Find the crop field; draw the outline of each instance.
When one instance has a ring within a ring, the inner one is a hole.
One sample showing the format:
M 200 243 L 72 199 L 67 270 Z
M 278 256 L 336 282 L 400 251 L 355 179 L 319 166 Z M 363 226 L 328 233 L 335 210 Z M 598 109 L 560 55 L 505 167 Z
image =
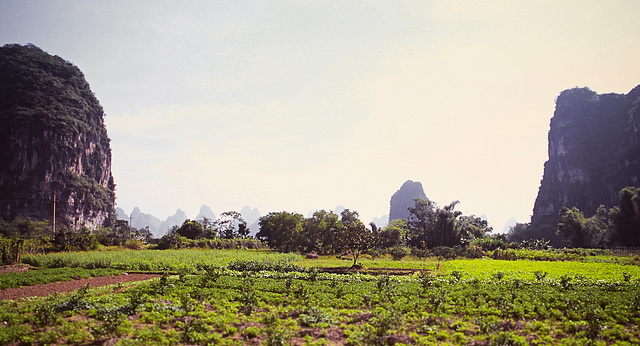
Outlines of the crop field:
M 0 302 L 0 344 L 73 344 L 102 343 L 126 345 L 155 344 L 288 345 L 329 345 L 336 344 L 369 345 L 407 344 L 430 345 L 448 344 L 507 345 L 637 345 L 640 341 L 640 272 L 638 266 L 610 262 L 540 261 L 508 261 L 485 259 L 440 261 L 436 259 L 396 261 L 398 265 L 426 270 L 403 276 L 325 273 L 313 267 L 349 266 L 351 262 L 333 259 L 303 260 L 299 255 L 283 255 L 261 252 L 184 250 L 180 252 L 157 252 L 168 256 L 155 258 L 153 267 L 183 269 L 150 281 L 95 288 L 85 287 L 71 294 Z M 83 268 L 82 255 L 115 256 L 110 262 L 120 269 L 116 253 L 70 254 L 69 262 Z M 123 252 L 119 257 L 142 258 L 152 254 Z M 384 267 L 385 260 L 371 260 L 370 267 Z M 46 255 L 39 263 L 50 263 L 46 260 Z
M 102 268 L 107 268 L 132 271 L 187 271 L 196 269 L 201 266 L 222 266 L 234 261 L 242 260 L 277 261 L 284 261 L 289 262 L 302 259 L 302 256 L 295 254 L 284 254 L 261 250 L 212 250 L 184 249 L 182 250 L 132 250 L 59 253 L 43 255 L 26 255 L 22 256 L 22 262 L 40 268 L 57 268 L 66 267 L 91 269 Z

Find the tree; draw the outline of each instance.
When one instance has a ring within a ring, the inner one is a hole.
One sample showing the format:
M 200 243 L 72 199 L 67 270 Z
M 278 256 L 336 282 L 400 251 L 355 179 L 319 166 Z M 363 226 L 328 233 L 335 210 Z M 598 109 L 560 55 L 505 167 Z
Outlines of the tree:
M 386 227 L 379 231 L 378 238 L 378 245 L 382 248 L 392 248 L 397 246 L 401 246 L 406 244 L 409 231 L 406 219 L 397 219 L 389 222 L 390 223 Z
M 459 201 L 454 201 L 443 208 L 439 208 L 436 203 L 426 199 L 415 199 L 415 206 L 409 208 L 409 213 L 408 226 L 410 233 L 410 245 L 422 248 L 430 248 L 438 246 L 452 246 L 460 244 L 460 236 L 456 231 L 456 220 L 462 213 L 454 210 Z
M 240 213 L 235 211 L 228 211 L 222 213 L 219 219 L 215 221 L 216 228 L 221 238 L 228 239 L 232 239 L 240 236 L 239 230 L 242 230 L 244 234 L 246 227 L 246 221 L 242 217 Z
M 324 210 L 320 210 L 313 213 L 312 217 L 304 219 L 302 224 L 303 234 L 301 241 L 305 252 L 315 251 L 322 254 L 333 253 L 334 251 L 334 243 L 338 233 L 342 225 L 338 215 L 332 212 L 328 212 Z
M 608 237 L 607 219 L 608 219 L 605 206 L 600 206 L 596 214 L 589 218 L 584 217 L 583 213 L 578 208 L 574 207 L 570 209 L 566 207 L 562 208 L 559 215 L 560 219 L 558 225 L 557 234 L 563 236 L 567 245 L 574 247 L 589 248 L 598 247 L 602 247 L 606 244 Z
M 560 219 L 558 225 L 557 234 L 563 236 L 567 245 L 575 247 L 586 247 L 586 240 L 587 236 L 585 230 L 586 219 L 582 213 L 578 208 L 574 207 L 570 209 L 564 206 L 559 213 Z
M 205 217 L 204 217 L 199 221 L 203 229 L 204 235 L 202 235 L 206 238 L 210 239 L 214 239 L 217 237 L 217 233 L 218 231 L 216 227 L 215 220 Z
M 635 247 L 640 246 L 640 188 L 630 187 L 626 187 L 620 191 L 619 196 L 620 199 L 619 206 L 612 208 L 610 215 L 611 225 L 613 229 L 614 241 L 621 246 L 631 246 Z
M 354 261 L 352 266 L 356 266 L 357 261 L 362 254 L 372 247 L 374 241 L 372 232 L 366 228 L 364 224 L 359 219 L 359 214 L 346 208 L 341 214 L 341 218 L 342 226 L 338 237 L 337 248 L 342 251 L 346 251 L 351 253 Z
M 29 238 L 42 237 L 50 234 L 50 229 L 46 220 L 38 221 L 30 218 L 18 217 L 10 223 L 0 218 L 0 234 L 5 237 L 12 238 L 20 237 L 23 238 Z
M 456 231 L 456 219 L 463 213 L 454 210 L 459 201 L 458 200 L 452 202 L 447 206 L 441 209 L 436 208 L 436 213 L 437 217 L 436 222 L 436 231 L 440 233 L 440 241 L 439 246 L 450 246 L 459 245 L 461 241 L 461 236 Z
M 425 248 L 436 244 L 436 234 L 434 234 L 436 217 L 436 203 L 427 198 L 423 199 L 419 198 L 414 200 L 414 206 L 409 208 L 409 217 L 407 223 L 409 231 L 409 245 L 421 248 Z
M 491 233 L 493 229 L 489 226 L 487 221 L 481 218 L 474 215 L 468 216 L 460 216 L 457 221 L 456 226 L 456 231 L 460 238 L 462 242 L 467 243 L 471 242 L 475 239 L 484 237 L 487 233 Z
M 259 218 L 260 231 L 256 234 L 256 238 L 265 241 L 270 247 L 282 252 L 288 252 L 300 250 L 300 238 L 302 231 L 302 223 L 303 217 L 301 214 L 285 212 L 272 212 L 265 216 Z
M 184 221 L 181 227 L 174 231 L 179 235 L 189 239 L 194 239 L 201 238 L 204 234 L 204 230 L 200 222 L 193 220 L 188 219 Z

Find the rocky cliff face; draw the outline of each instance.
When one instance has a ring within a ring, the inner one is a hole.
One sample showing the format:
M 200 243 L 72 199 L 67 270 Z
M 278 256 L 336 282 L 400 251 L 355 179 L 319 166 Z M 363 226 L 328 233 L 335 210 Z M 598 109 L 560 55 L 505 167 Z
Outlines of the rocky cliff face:
M 390 205 L 389 222 L 398 219 L 404 219 L 408 218 L 409 214 L 408 208 L 414 206 L 414 198 L 426 198 L 426 194 L 424 192 L 422 184 L 419 182 L 415 182 L 411 180 L 406 180 L 403 184 L 400 189 L 393 194 L 390 201 Z
M 92 228 L 109 221 L 114 213 L 115 187 L 111 171 L 111 156 L 110 143 L 103 120 L 104 111 L 91 91 L 82 73 L 77 67 L 59 57 L 50 55 L 35 46 L 6 45 L 0 48 L 0 218 L 11 220 L 19 216 L 52 220 L 54 195 L 56 202 L 56 223 L 75 229 L 85 225 Z
M 544 174 L 534 207 L 531 226 L 556 225 L 559 211 L 563 206 L 579 208 L 586 215 L 593 215 L 600 204 L 610 207 L 618 204 L 618 191 L 627 186 L 640 186 L 640 85 L 625 95 L 617 94 L 598 94 L 586 88 L 577 88 L 564 91 L 557 98 L 555 112 L 550 124 L 548 152 L 549 158 L 544 167 Z

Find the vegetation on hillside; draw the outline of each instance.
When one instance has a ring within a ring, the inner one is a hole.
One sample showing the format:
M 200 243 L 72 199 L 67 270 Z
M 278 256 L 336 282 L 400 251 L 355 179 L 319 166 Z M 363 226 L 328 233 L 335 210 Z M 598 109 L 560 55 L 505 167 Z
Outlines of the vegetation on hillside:
M 559 221 L 556 228 L 549 228 L 563 238 L 566 246 L 580 248 L 636 247 L 640 247 L 640 188 L 632 187 L 626 187 L 619 192 L 619 205 L 607 210 L 602 204 L 593 216 L 587 217 L 576 207 L 570 208 L 566 207 L 562 208 L 559 214 Z M 541 239 L 543 235 L 537 227 L 526 224 L 518 224 L 509 231 L 508 238 L 512 241 L 520 241 L 528 239 Z

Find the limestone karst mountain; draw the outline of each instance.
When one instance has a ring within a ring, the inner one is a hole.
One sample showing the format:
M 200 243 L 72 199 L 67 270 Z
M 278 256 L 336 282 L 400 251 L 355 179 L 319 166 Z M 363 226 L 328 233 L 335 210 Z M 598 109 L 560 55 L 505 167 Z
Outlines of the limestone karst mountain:
M 216 220 L 216 216 L 209 206 L 203 204 L 201 207 L 199 212 L 197 216 L 196 215 L 196 220 L 203 220 L 205 217 L 211 221 L 215 221 Z
M 415 182 L 411 180 L 406 180 L 397 192 L 393 194 L 390 201 L 389 222 L 398 219 L 404 219 L 408 218 L 409 214 L 408 208 L 414 206 L 414 198 L 426 198 L 421 182 Z
M 244 206 L 240 211 L 241 216 L 247 223 L 247 225 L 250 231 L 250 235 L 255 235 L 260 229 L 259 224 L 259 220 L 261 216 L 260 211 L 256 208 L 252 208 L 249 206 Z
M 640 84 L 626 94 L 599 94 L 587 88 L 576 88 L 563 91 L 558 97 L 548 136 L 548 160 L 544 166 L 544 174 L 534 206 L 530 229 L 532 237 L 558 240 L 555 234 L 559 211 L 563 206 L 579 208 L 586 216 L 594 215 L 598 206 L 603 205 L 609 208 L 618 204 L 618 192 L 623 188 L 629 186 L 640 186 Z
M 110 142 L 104 122 L 104 111 L 93 93 L 79 68 L 57 56 L 53 56 L 32 45 L 22 46 L 14 44 L 0 47 L 0 218 L 10 220 L 20 216 L 52 220 L 55 200 L 55 220 L 58 225 L 78 229 L 82 226 L 93 228 L 103 224 L 108 224 L 115 219 L 115 185 L 111 170 L 111 155 Z

